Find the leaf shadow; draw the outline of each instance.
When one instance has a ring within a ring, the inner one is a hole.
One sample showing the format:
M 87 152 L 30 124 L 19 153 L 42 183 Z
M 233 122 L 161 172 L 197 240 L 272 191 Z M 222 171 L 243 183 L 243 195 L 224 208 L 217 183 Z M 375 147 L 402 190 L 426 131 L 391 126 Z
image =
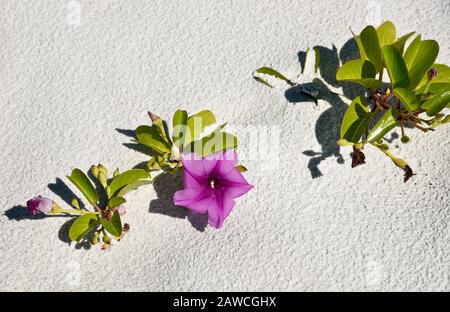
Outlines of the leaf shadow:
M 343 46 L 339 51 L 334 45 L 330 48 L 319 46 L 313 47 L 320 52 L 320 62 L 319 66 L 320 78 L 316 78 L 311 82 L 294 86 L 285 91 L 285 97 L 291 103 L 312 102 L 311 98 L 305 95 L 300 91 L 306 88 L 315 88 L 318 92 L 318 99 L 322 100 L 330 105 L 318 118 L 315 125 L 315 135 L 321 151 L 305 150 L 302 153 L 310 158 L 307 165 L 312 178 L 317 178 L 322 176 L 323 174 L 319 167 L 322 161 L 330 157 L 335 157 L 338 164 L 342 164 L 345 162 L 340 150 L 340 146 L 336 144 L 340 137 L 340 128 L 343 117 L 348 106 L 341 98 L 328 87 L 341 88 L 343 95 L 348 98 L 352 98 L 360 94 L 365 94 L 365 89 L 357 85 L 346 82 L 341 82 L 336 80 L 336 75 L 337 71 L 342 64 L 348 61 L 359 57 L 359 51 L 355 40 L 351 37 Z M 303 67 L 305 65 L 301 62 L 304 58 L 305 52 L 301 50 L 298 54 L 299 61 Z
M 136 151 L 151 157 L 155 156 L 155 152 L 150 148 L 142 144 L 137 143 L 135 140 L 135 130 L 127 129 L 116 128 L 115 130 L 121 134 L 122 134 L 132 139 L 132 143 L 123 143 L 124 146 L 128 148 Z
M 158 198 L 151 201 L 149 207 L 149 212 L 161 214 L 174 218 L 187 219 L 196 230 L 200 232 L 204 231 L 208 223 L 208 219 L 207 214 L 200 214 L 183 207 L 175 205 L 173 202 L 173 197 L 176 191 L 183 189 L 182 180 L 182 174 L 179 169 L 176 174 L 166 173 L 159 174 L 154 180 L 153 185 Z

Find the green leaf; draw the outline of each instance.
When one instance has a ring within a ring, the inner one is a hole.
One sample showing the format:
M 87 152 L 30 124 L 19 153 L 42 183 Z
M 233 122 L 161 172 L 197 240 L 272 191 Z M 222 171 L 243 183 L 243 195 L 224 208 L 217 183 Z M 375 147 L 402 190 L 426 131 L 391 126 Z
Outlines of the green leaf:
M 374 126 L 369 133 L 367 140 L 372 143 L 376 142 L 384 137 L 384 135 L 388 133 L 390 131 L 395 127 L 397 123 L 396 118 L 396 114 L 395 107 L 392 106 L 389 110 L 387 110 Z
M 142 186 L 147 185 L 152 183 L 152 181 L 150 180 L 141 180 L 139 181 L 138 181 L 128 184 L 122 188 L 117 192 L 116 196 L 122 197 L 126 195 L 127 193 L 136 189 Z
M 213 113 L 208 110 L 203 110 L 189 117 L 187 121 L 187 128 L 186 139 L 185 144 L 189 144 L 189 143 L 198 139 L 206 127 L 216 123 L 216 119 Z
M 90 204 L 94 205 L 99 200 L 99 196 L 95 188 L 91 182 L 85 174 L 80 169 L 76 168 L 74 170 L 73 168 L 71 175 L 66 177 L 83 193 L 83 194 L 89 202 Z
M 390 21 L 383 22 L 376 30 L 379 40 L 379 44 L 381 48 L 387 45 L 390 45 L 394 43 L 396 39 L 396 28 L 394 24 Z
M 125 198 L 118 196 L 116 197 L 112 197 L 108 202 L 108 206 L 109 208 L 113 208 L 118 206 L 126 202 Z
M 153 126 L 141 125 L 136 130 L 136 138 L 139 143 L 144 145 L 150 148 L 156 152 L 161 154 L 168 153 L 172 150 L 171 149 L 167 142 L 162 138 L 157 129 Z
M 409 81 L 408 70 L 404 61 L 400 53 L 392 46 L 385 46 L 382 50 L 387 69 L 393 88 L 409 88 Z
M 269 75 L 284 81 L 288 83 L 290 86 L 294 85 L 295 84 L 283 75 L 277 71 L 271 68 L 267 67 L 261 67 L 255 71 L 256 73 Z
M 358 36 L 351 30 L 353 36 L 357 44 L 360 55 L 360 59 L 365 60 L 367 60 L 367 56 L 364 50 L 363 43 L 362 45 L 361 38 Z
M 343 118 L 342 125 L 341 123 L 340 138 L 348 142 L 358 143 L 368 126 L 368 123 L 370 119 L 370 114 L 368 109 L 368 105 L 364 97 L 358 95 L 352 102 L 347 109 Z
M 260 77 L 256 76 L 252 77 L 257 81 L 271 88 L 273 88 L 273 86 L 266 80 Z
M 317 73 L 320 65 L 320 52 L 319 48 L 315 47 L 312 49 L 314 49 L 315 57 L 314 69 L 315 73 Z
M 99 223 L 97 215 L 93 213 L 87 213 L 78 217 L 71 226 L 69 230 L 69 237 L 72 241 L 76 241 L 78 242 L 91 230 L 95 227 L 99 225 Z
M 436 59 L 439 52 L 439 47 L 438 43 L 434 40 L 421 40 L 421 36 L 419 34 L 408 47 L 404 55 L 404 60 L 408 70 L 410 81 L 410 87 L 413 89 L 417 87 L 421 81 L 433 64 Z
M 397 39 L 392 45 L 401 55 L 403 55 L 404 49 L 405 44 L 406 42 L 415 32 L 413 31 Z
M 195 141 L 188 147 L 187 152 L 193 152 L 203 157 L 214 153 L 230 149 L 237 147 L 237 138 L 233 135 L 226 132 L 214 132 L 209 135 L 202 138 L 202 139 Z
M 105 230 L 112 235 L 117 238 L 121 236 L 122 232 L 122 224 L 119 212 L 116 210 L 113 215 L 111 222 L 105 219 L 101 218 L 100 221 Z
M 300 60 L 301 70 L 301 74 L 303 74 L 306 67 L 308 56 L 310 52 L 311 49 L 308 47 L 304 53 L 304 55 L 305 55 L 303 60 Z
M 130 169 L 120 174 L 113 179 L 110 185 L 110 189 L 111 191 L 112 197 L 119 196 L 123 196 L 117 193 L 124 187 L 133 183 L 141 181 L 150 181 L 151 179 L 150 174 L 146 170 L 142 169 Z
M 444 109 L 450 102 L 450 83 L 440 83 L 438 84 L 430 85 L 429 92 L 436 94 L 434 97 L 426 101 L 422 104 L 421 108 L 426 110 L 426 114 L 429 116 L 434 116 Z
M 370 61 L 359 59 L 349 61 L 341 66 L 336 74 L 336 80 L 351 81 L 360 84 L 370 89 L 374 89 L 379 88 L 381 84 L 378 80 L 374 78 L 376 74 L 376 69 Z
M 367 56 L 370 61 L 375 67 L 377 73 L 383 69 L 383 61 L 381 52 L 380 45 L 376 29 L 370 25 L 365 27 L 359 36 L 361 40 L 362 45 Z
M 408 111 L 412 112 L 420 108 L 420 103 L 417 97 L 410 89 L 402 88 L 394 88 L 394 93 L 400 100 L 404 105 Z
M 186 111 L 184 110 L 177 110 L 174 114 L 172 119 L 173 133 L 173 141 L 175 145 L 179 148 L 184 145 L 184 142 L 186 138 L 187 125 L 188 115 Z

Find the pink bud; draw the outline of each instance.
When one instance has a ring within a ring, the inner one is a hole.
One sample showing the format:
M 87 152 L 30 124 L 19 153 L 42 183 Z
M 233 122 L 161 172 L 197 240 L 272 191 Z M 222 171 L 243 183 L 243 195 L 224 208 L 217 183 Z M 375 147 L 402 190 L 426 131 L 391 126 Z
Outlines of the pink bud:
M 28 212 L 34 216 L 42 212 L 46 213 L 51 211 L 52 210 L 53 202 L 51 199 L 46 198 L 39 195 L 27 201 L 27 208 Z

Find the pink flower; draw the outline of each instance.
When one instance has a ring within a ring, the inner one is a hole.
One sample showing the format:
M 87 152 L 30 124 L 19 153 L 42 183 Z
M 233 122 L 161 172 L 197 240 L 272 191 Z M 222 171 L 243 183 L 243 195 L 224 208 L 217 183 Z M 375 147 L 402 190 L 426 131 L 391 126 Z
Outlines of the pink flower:
M 220 228 L 235 204 L 234 199 L 243 195 L 253 188 L 235 167 L 237 160 L 237 156 L 234 151 L 218 152 L 200 159 L 196 154 L 190 154 L 184 155 L 182 162 L 184 169 L 183 181 L 184 189 L 176 192 L 174 195 L 174 203 L 192 210 L 199 213 L 208 213 L 208 223 L 215 228 Z
M 39 195 L 27 201 L 27 208 L 28 212 L 34 216 L 42 212 L 46 213 L 51 211 L 52 210 L 53 202 L 51 199 L 46 198 Z

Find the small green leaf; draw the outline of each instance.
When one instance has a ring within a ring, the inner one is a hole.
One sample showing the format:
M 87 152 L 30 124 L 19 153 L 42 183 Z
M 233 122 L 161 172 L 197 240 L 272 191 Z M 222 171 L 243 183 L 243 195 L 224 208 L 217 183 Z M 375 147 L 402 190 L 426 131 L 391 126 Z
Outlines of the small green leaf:
M 118 195 L 119 191 L 126 186 L 138 182 L 143 181 L 150 182 L 151 178 L 149 173 L 143 169 L 132 169 L 124 172 L 115 177 L 111 182 L 110 187 L 111 193 L 113 197 L 117 196 L 121 196 L 123 195 Z
M 121 196 L 121 197 L 125 196 L 128 192 L 132 191 L 142 186 L 147 185 L 152 183 L 152 181 L 150 180 L 142 180 L 138 181 L 128 184 L 122 188 L 117 192 L 116 196 Z
M 271 88 L 273 88 L 273 86 L 266 80 L 260 77 L 256 76 L 252 77 L 257 81 Z
M 410 89 L 402 88 L 394 88 L 394 93 L 400 100 L 404 105 L 408 111 L 412 112 L 420 108 L 420 103 L 417 97 Z
M 267 67 L 261 67 L 255 71 L 256 73 L 269 75 L 277 78 L 286 82 L 290 85 L 294 85 L 295 84 L 283 75 L 277 71 L 271 68 Z
M 364 97 L 358 95 L 352 102 L 347 109 L 342 121 L 340 133 L 341 138 L 347 142 L 358 143 L 368 126 L 369 118 L 370 115 L 368 109 L 368 105 Z
M 87 213 L 78 217 L 71 226 L 69 230 L 69 237 L 72 241 L 76 241 L 79 242 L 90 230 L 99 225 L 99 223 L 97 215 L 93 213 Z
M 404 55 L 404 60 L 408 70 L 410 81 L 410 86 L 413 90 L 417 86 L 418 86 L 421 81 L 433 64 L 436 59 L 439 52 L 439 47 L 438 43 L 434 40 L 421 40 L 421 36 L 419 34 L 414 40 L 408 47 Z
M 112 235 L 117 238 L 121 236 L 122 232 L 122 225 L 120 215 L 118 211 L 116 210 L 113 215 L 111 222 L 103 218 L 100 219 L 100 221 L 105 230 Z
M 233 135 L 226 132 L 214 132 L 207 136 L 206 136 L 199 140 L 192 142 L 187 148 L 186 152 L 193 152 L 203 157 L 214 153 L 230 149 L 237 147 L 237 138 Z
M 415 32 L 413 31 L 397 39 L 392 45 L 401 55 L 403 55 L 404 49 L 405 44 L 407 41 Z
M 392 46 L 385 46 L 382 50 L 387 69 L 393 88 L 409 88 L 409 81 L 408 70 L 404 61 L 400 53 Z
M 188 115 L 186 111 L 184 110 L 178 110 L 174 113 L 172 121 L 173 131 L 173 141 L 175 145 L 179 148 L 184 145 L 184 142 L 186 137 L 187 125 Z
M 359 59 L 349 61 L 341 66 L 337 72 L 336 77 L 337 80 L 350 81 L 363 85 L 367 88 L 374 89 L 378 88 L 381 84 L 378 80 L 374 78 L 376 74 L 376 69 L 370 61 Z
M 393 106 L 388 110 L 387 110 L 374 126 L 369 133 L 367 140 L 372 143 L 374 143 L 383 138 L 385 134 L 386 134 L 394 128 L 397 124 L 395 107 Z
M 379 44 L 381 48 L 387 45 L 390 45 L 394 43 L 396 39 L 396 28 L 394 24 L 390 21 L 383 22 L 376 30 L 379 40 Z
M 422 104 L 421 108 L 426 110 L 426 114 L 429 116 L 434 116 L 440 112 L 450 103 L 450 83 L 441 83 L 437 84 L 430 85 L 429 92 L 436 94 L 434 97 L 426 101 Z
M 380 45 L 376 29 L 370 25 L 365 27 L 361 33 L 360 36 L 363 47 L 367 57 L 370 61 L 375 67 L 377 73 L 381 71 L 383 67 L 383 61 L 381 52 Z
M 320 51 L 318 47 L 314 47 L 315 58 L 314 69 L 315 73 L 317 73 L 320 65 Z
M 136 130 L 136 138 L 139 143 L 144 145 L 150 148 L 156 152 L 162 154 L 166 153 L 170 153 L 171 149 L 167 142 L 160 135 L 157 129 L 153 126 L 141 125 Z
M 80 190 L 89 202 L 90 204 L 94 205 L 99 200 L 99 196 L 96 190 L 89 179 L 88 178 L 80 169 L 77 168 L 73 169 L 71 175 L 66 177 Z
M 237 170 L 242 173 L 245 172 L 247 172 L 248 171 L 246 167 L 242 165 L 238 164 L 236 167 Z
M 216 119 L 213 113 L 208 110 L 203 110 L 191 116 L 187 120 L 187 126 L 186 139 L 185 144 L 189 144 L 189 143 L 198 139 L 205 128 L 216 123 Z
M 112 197 L 108 202 L 108 206 L 109 208 L 113 208 L 118 206 L 126 202 L 125 198 L 119 196 L 117 197 Z

